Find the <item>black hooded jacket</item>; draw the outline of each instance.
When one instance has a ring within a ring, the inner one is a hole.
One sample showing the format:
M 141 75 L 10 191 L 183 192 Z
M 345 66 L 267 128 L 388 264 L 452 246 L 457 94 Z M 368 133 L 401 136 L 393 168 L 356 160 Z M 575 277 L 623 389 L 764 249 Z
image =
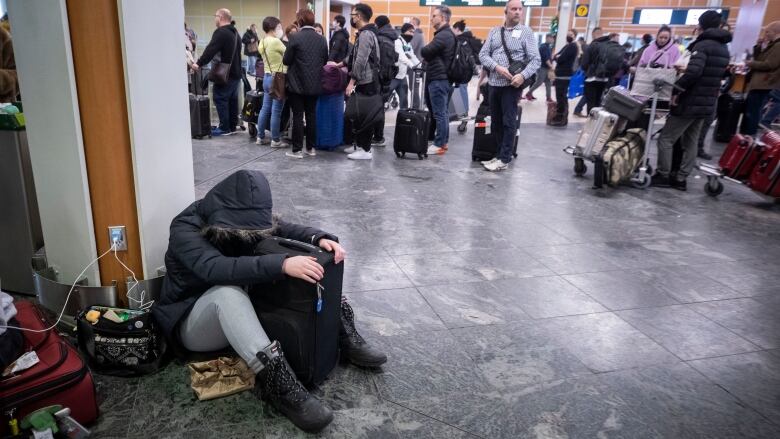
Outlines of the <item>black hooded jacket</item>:
M 235 238 L 238 234 L 222 232 L 226 230 L 263 231 L 255 235 L 258 241 L 265 235 L 281 236 L 317 245 L 320 239 L 325 238 L 337 241 L 336 237 L 314 228 L 284 222 L 272 215 L 272 196 L 268 181 L 261 172 L 240 170 L 231 175 L 211 189 L 204 198 L 193 203 L 172 220 L 170 231 L 169 245 L 165 257 L 166 272 L 160 298 L 152 309 L 152 313 L 165 335 L 171 340 L 177 340 L 176 327 L 188 314 L 199 297 L 210 288 L 217 285 L 243 286 L 282 279 L 286 276 L 281 269 L 286 255 L 251 256 L 255 242 L 246 241 L 239 245 L 224 236 Z
M 330 42 L 329 60 L 338 63 L 343 61 L 347 57 L 349 49 L 349 35 L 346 29 L 339 29 L 332 34 Z
M 676 116 L 688 118 L 701 118 L 711 116 L 715 107 L 724 73 L 730 61 L 730 54 L 726 45 L 733 38 L 727 30 L 712 28 L 702 32 L 696 40 L 689 45 L 688 49 L 691 53 L 690 60 L 684 73 L 676 82 L 677 86 L 685 91 L 678 91 L 677 105 L 672 107 L 671 113 Z
M 600 55 L 603 48 L 603 44 L 606 44 L 609 40 L 609 36 L 606 35 L 592 41 L 590 45 L 584 50 L 581 62 L 580 68 L 585 71 L 585 78 L 596 77 L 598 73 Z

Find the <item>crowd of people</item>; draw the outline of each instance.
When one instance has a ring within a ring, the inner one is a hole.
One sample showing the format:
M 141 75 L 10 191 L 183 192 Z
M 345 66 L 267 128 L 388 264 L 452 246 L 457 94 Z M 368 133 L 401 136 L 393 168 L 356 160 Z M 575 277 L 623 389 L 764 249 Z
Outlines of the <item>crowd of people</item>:
M 566 42 L 556 50 L 557 35 L 548 33 L 539 45 L 532 29 L 521 22 L 523 3 L 515 0 L 507 3 L 503 25 L 492 29 L 484 43 L 472 35 L 463 19 L 452 24 L 452 11 L 444 5 L 432 8 L 430 23 L 434 34 L 427 44 L 416 16 L 397 28 L 386 15 L 375 16 L 370 6 L 360 2 L 353 7 L 349 19 L 339 15 L 333 18 L 329 40 L 309 9 L 298 10 L 295 22 L 285 28 L 277 17 L 267 17 L 262 24 L 262 37 L 252 23 L 240 38 L 228 10 L 220 9 L 215 15 L 217 30 L 199 58 L 189 63 L 194 70 L 214 59 L 240 59 L 242 47 L 247 60 L 247 74 L 257 76 L 257 88 L 263 90 L 263 105 L 257 122 L 259 128 L 257 143 L 275 148 L 292 148 L 285 154 L 293 159 L 316 155 L 317 136 L 316 109 L 323 67 L 329 65 L 345 69 L 349 79 L 344 89 L 347 111 L 352 97 L 364 108 L 387 104 L 396 95 L 400 108 L 427 108 L 430 120 L 427 155 L 444 155 L 448 150 L 452 100 L 459 104 L 461 118 L 468 115 L 468 81 L 457 83 L 452 80 L 453 60 L 460 45 L 468 47 L 480 84 L 487 83 L 493 134 L 497 147 L 495 158 L 482 163 L 487 171 L 506 170 L 513 157 L 512 151 L 517 125 L 518 102 L 535 100 L 534 93 L 544 85 L 546 100 L 550 106 L 549 125 L 566 126 L 569 114 L 568 97 L 572 79 L 578 74 L 584 77 L 583 94 L 570 114 L 584 118 L 601 104 L 607 89 L 619 83 L 630 87 L 637 69 L 674 69 L 679 77 L 671 109 L 659 146 L 665 158 L 669 142 L 681 144 L 687 155 L 681 170 L 674 170 L 676 177 L 684 180 L 697 158 L 711 159 L 703 144 L 715 116 L 715 105 L 723 78 L 733 71 L 727 46 L 732 38 L 729 26 L 715 10 L 704 14 L 687 49 L 669 26 L 662 25 L 655 35 L 643 34 L 640 48 L 634 51 L 630 43 L 620 44 L 619 33 L 605 33 L 598 26 L 592 30 L 590 43 L 574 29 L 567 30 Z M 778 78 L 780 51 L 775 45 L 778 34 L 774 23 L 768 25 L 746 66 L 750 69 L 745 112 L 739 132 L 754 135 L 759 126 L 771 124 L 780 110 Z M 386 146 L 384 112 L 371 111 L 371 117 L 358 117 L 345 123 L 345 138 L 353 139 L 345 151 L 350 159 L 361 160 L 373 158 L 372 148 Z M 232 63 L 228 83 L 214 86 L 214 98 L 220 122 L 211 134 L 220 135 L 235 132 L 238 121 L 238 91 L 241 74 L 240 62 Z M 654 185 L 666 186 L 669 171 L 662 157 Z M 282 126 L 284 114 L 291 114 L 291 146 L 284 140 Z M 413 75 L 424 75 L 423 90 L 414 90 Z M 187 30 L 188 55 L 194 48 L 193 32 Z M 716 55 L 703 59 L 705 49 L 717 46 Z

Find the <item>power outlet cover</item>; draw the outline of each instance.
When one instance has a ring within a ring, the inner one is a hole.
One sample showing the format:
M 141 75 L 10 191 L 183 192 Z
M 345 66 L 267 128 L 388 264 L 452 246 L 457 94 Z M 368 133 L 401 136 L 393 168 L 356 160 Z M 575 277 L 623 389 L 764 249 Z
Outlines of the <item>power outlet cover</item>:
M 127 251 L 126 228 L 125 226 L 109 226 L 109 244 L 111 245 L 116 242 L 116 251 Z

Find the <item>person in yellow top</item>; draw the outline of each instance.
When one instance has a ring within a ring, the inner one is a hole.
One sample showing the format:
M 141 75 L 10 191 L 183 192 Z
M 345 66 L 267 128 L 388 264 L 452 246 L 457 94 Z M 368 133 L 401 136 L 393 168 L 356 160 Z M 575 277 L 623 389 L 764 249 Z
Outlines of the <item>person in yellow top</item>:
M 265 73 L 262 79 L 263 92 L 263 102 L 257 124 L 258 128 L 257 145 L 268 145 L 272 148 L 285 148 L 289 145 L 282 141 L 280 135 L 280 127 L 282 110 L 284 105 L 284 99 L 272 98 L 270 91 L 274 73 L 281 72 L 286 74 L 287 68 L 282 61 L 286 48 L 281 39 L 284 34 L 280 20 L 275 17 L 269 16 L 264 19 L 262 24 L 265 37 L 258 43 L 258 50 L 263 60 Z M 269 122 L 270 117 L 270 140 L 266 135 L 265 128 Z

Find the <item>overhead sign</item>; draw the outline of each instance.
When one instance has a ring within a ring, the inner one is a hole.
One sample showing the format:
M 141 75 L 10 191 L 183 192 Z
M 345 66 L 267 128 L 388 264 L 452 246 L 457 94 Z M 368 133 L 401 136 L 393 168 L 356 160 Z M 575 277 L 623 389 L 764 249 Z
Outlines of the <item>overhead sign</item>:
M 445 5 L 451 7 L 476 6 L 490 6 L 505 7 L 508 0 L 420 0 L 420 6 L 436 6 Z M 523 0 L 523 5 L 527 7 L 544 7 L 549 6 L 551 0 Z
M 674 25 L 697 25 L 699 16 L 709 9 L 703 8 L 643 8 L 634 10 L 632 24 L 645 25 L 659 25 L 663 24 Z M 713 9 L 720 13 L 724 20 L 728 19 L 729 9 L 724 8 Z
M 575 13 L 576 17 L 587 17 L 588 15 L 589 9 L 589 5 L 587 4 L 579 4 L 576 6 Z

